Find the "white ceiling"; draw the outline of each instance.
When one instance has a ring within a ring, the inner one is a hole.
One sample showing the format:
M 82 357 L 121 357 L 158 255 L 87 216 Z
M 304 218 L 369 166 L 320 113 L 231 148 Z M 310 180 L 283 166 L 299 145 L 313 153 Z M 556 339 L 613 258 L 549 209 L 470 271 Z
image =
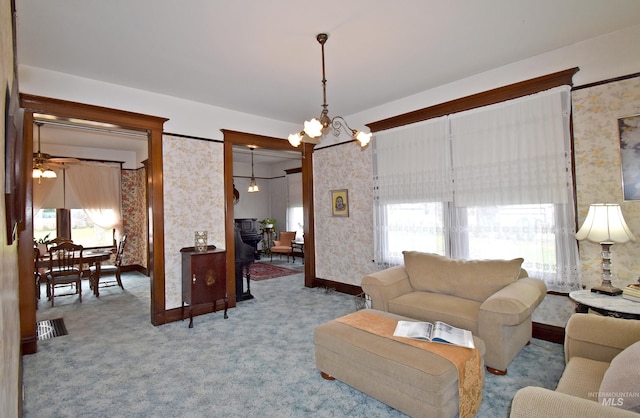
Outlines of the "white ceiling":
M 348 0 L 305 1 L 301 0 L 245 0 L 223 1 L 201 0 L 60 0 L 54 1 L 16 0 L 18 63 L 182 98 L 279 120 L 296 123 L 320 113 L 322 100 L 321 50 L 315 36 L 322 31 L 330 35 L 325 47 L 328 104 L 331 115 L 349 115 L 447 83 L 565 46 L 640 23 L 640 1 L 636 0 Z

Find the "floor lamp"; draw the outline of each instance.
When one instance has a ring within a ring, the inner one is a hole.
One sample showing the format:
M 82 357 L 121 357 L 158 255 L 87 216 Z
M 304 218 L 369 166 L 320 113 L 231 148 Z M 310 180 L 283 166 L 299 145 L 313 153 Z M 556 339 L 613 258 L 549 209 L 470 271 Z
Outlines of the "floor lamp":
M 602 281 L 601 285 L 591 288 L 592 292 L 605 294 L 613 296 L 621 294 L 622 290 L 612 286 L 611 281 L 612 276 L 611 271 L 611 255 L 610 248 L 615 243 L 625 243 L 629 241 L 636 241 L 635 237 L 627 225 L 622 214 L 620 206 L 617 204 L 600 203 L 591 205 L 584 223 L 575 235 L 578 240 L 586 240 L 596 243 L 600 243 L 602 248 L 601 254 L 602 260 Z

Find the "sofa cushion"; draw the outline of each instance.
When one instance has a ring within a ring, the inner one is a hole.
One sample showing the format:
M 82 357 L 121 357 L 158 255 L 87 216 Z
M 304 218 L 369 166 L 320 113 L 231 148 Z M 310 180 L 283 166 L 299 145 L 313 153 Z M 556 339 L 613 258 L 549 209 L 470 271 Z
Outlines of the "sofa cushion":
M 476 301 L 460 298 L 455 296 L 439 294 L 428 292 L 412 292 L 400 296 L 389 301 L 389 312 L 419 320 L 431 322 L 438 321 L 442 321 L 453 326 L 470 330 L 474 335 L 478 336 L 478 324 L 479 312 L 481 303 Z
M 556 388 L 557 392 L 586 399 L 593 401 L 597 401 L 598 391 L 604 375 L 609 366 L 609 362 L 598 361 L 580 357 L 572 357 L 566 365 L 561 377 Z
M 640 340 L 621 352 L 612 360 L 610 365 L 605 373 L 600 386 L 598 400 L 601 404 L 613 406 L 640 413 L 640 396 L 638 390 L 640 379 L 640 363 L 638 360 L 640 357 Z
M 509 260 L 469 260 L 453 259 L 435 254 L 413 251 L 404 251 L 404 262 L 412 287 L 416 290 L 458 296 L 463 298 L 482 302 L 500 289 L 517 280 L 521 272 L 521 265 L 524 260 L 520 258 Z

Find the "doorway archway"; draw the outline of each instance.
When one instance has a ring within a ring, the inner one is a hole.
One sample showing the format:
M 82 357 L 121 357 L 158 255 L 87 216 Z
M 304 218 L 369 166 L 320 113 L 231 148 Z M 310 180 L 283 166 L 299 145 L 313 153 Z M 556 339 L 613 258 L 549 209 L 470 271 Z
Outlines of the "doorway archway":
M 150 320 L 153 325 L 160 325 L 166 323 L 165 312 L 164 230 L 162 142 L 163 124 L 169 119 L 114 109 L 43 97 L 25 94 L 20 94 L 20 104 L 24 112 L 23 126 L 24 150 L 22 176 L 24 180 L 24 194 L 25 210 L 18 238 L 18 249 L 21 344 L 23 353 L 28 354 L 37 352 L 36 317 L 35 283 L 33 279 L 34 262 L 33 257 L 33 200 L 32 161 L 34 114 L 44 114 L 64 118 L 74 118 L 91 121 L 113 124 L 125 129 L 147 132 L 148 138 L 147 191 L 147 208 L 149 215 L 148 242 L 148 269 L 151 283 Z
M 294 147 L 287 141 L 282 139 L 259 135 L 222 129 L 224 136 L 224 173 L 225 195 L 225 245 L 227 249 L 227 285 L 229 290 L 235 288 L 235 263 L 234 230 L 233 179 L 233 145 L 254 145 L 267 149 L 300 151 L 302 156 L 302 191 L 305 245 L 304 258 L 304 278 L 305 287 L 313 287 L 315 276 L 315 262 L 313 194 L 313 163 L 312 159 L 314 144 L 302 143 L 299 148 Z

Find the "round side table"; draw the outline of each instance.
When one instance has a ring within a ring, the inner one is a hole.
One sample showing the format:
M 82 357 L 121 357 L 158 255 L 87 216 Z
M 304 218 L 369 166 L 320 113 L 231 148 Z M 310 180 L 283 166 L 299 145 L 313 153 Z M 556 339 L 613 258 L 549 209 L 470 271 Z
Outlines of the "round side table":
M 635 302 L 624 298 L 620 295 L 616 296 L 611 296 L 592 292 L 589 290 L 579 290 L 570 292 L 569 296 L 576 304 L 575 312 L 580 313 L 586 313 L 591 310 L 603 315 L 627 319 L 640 319 L 640 302 Z

